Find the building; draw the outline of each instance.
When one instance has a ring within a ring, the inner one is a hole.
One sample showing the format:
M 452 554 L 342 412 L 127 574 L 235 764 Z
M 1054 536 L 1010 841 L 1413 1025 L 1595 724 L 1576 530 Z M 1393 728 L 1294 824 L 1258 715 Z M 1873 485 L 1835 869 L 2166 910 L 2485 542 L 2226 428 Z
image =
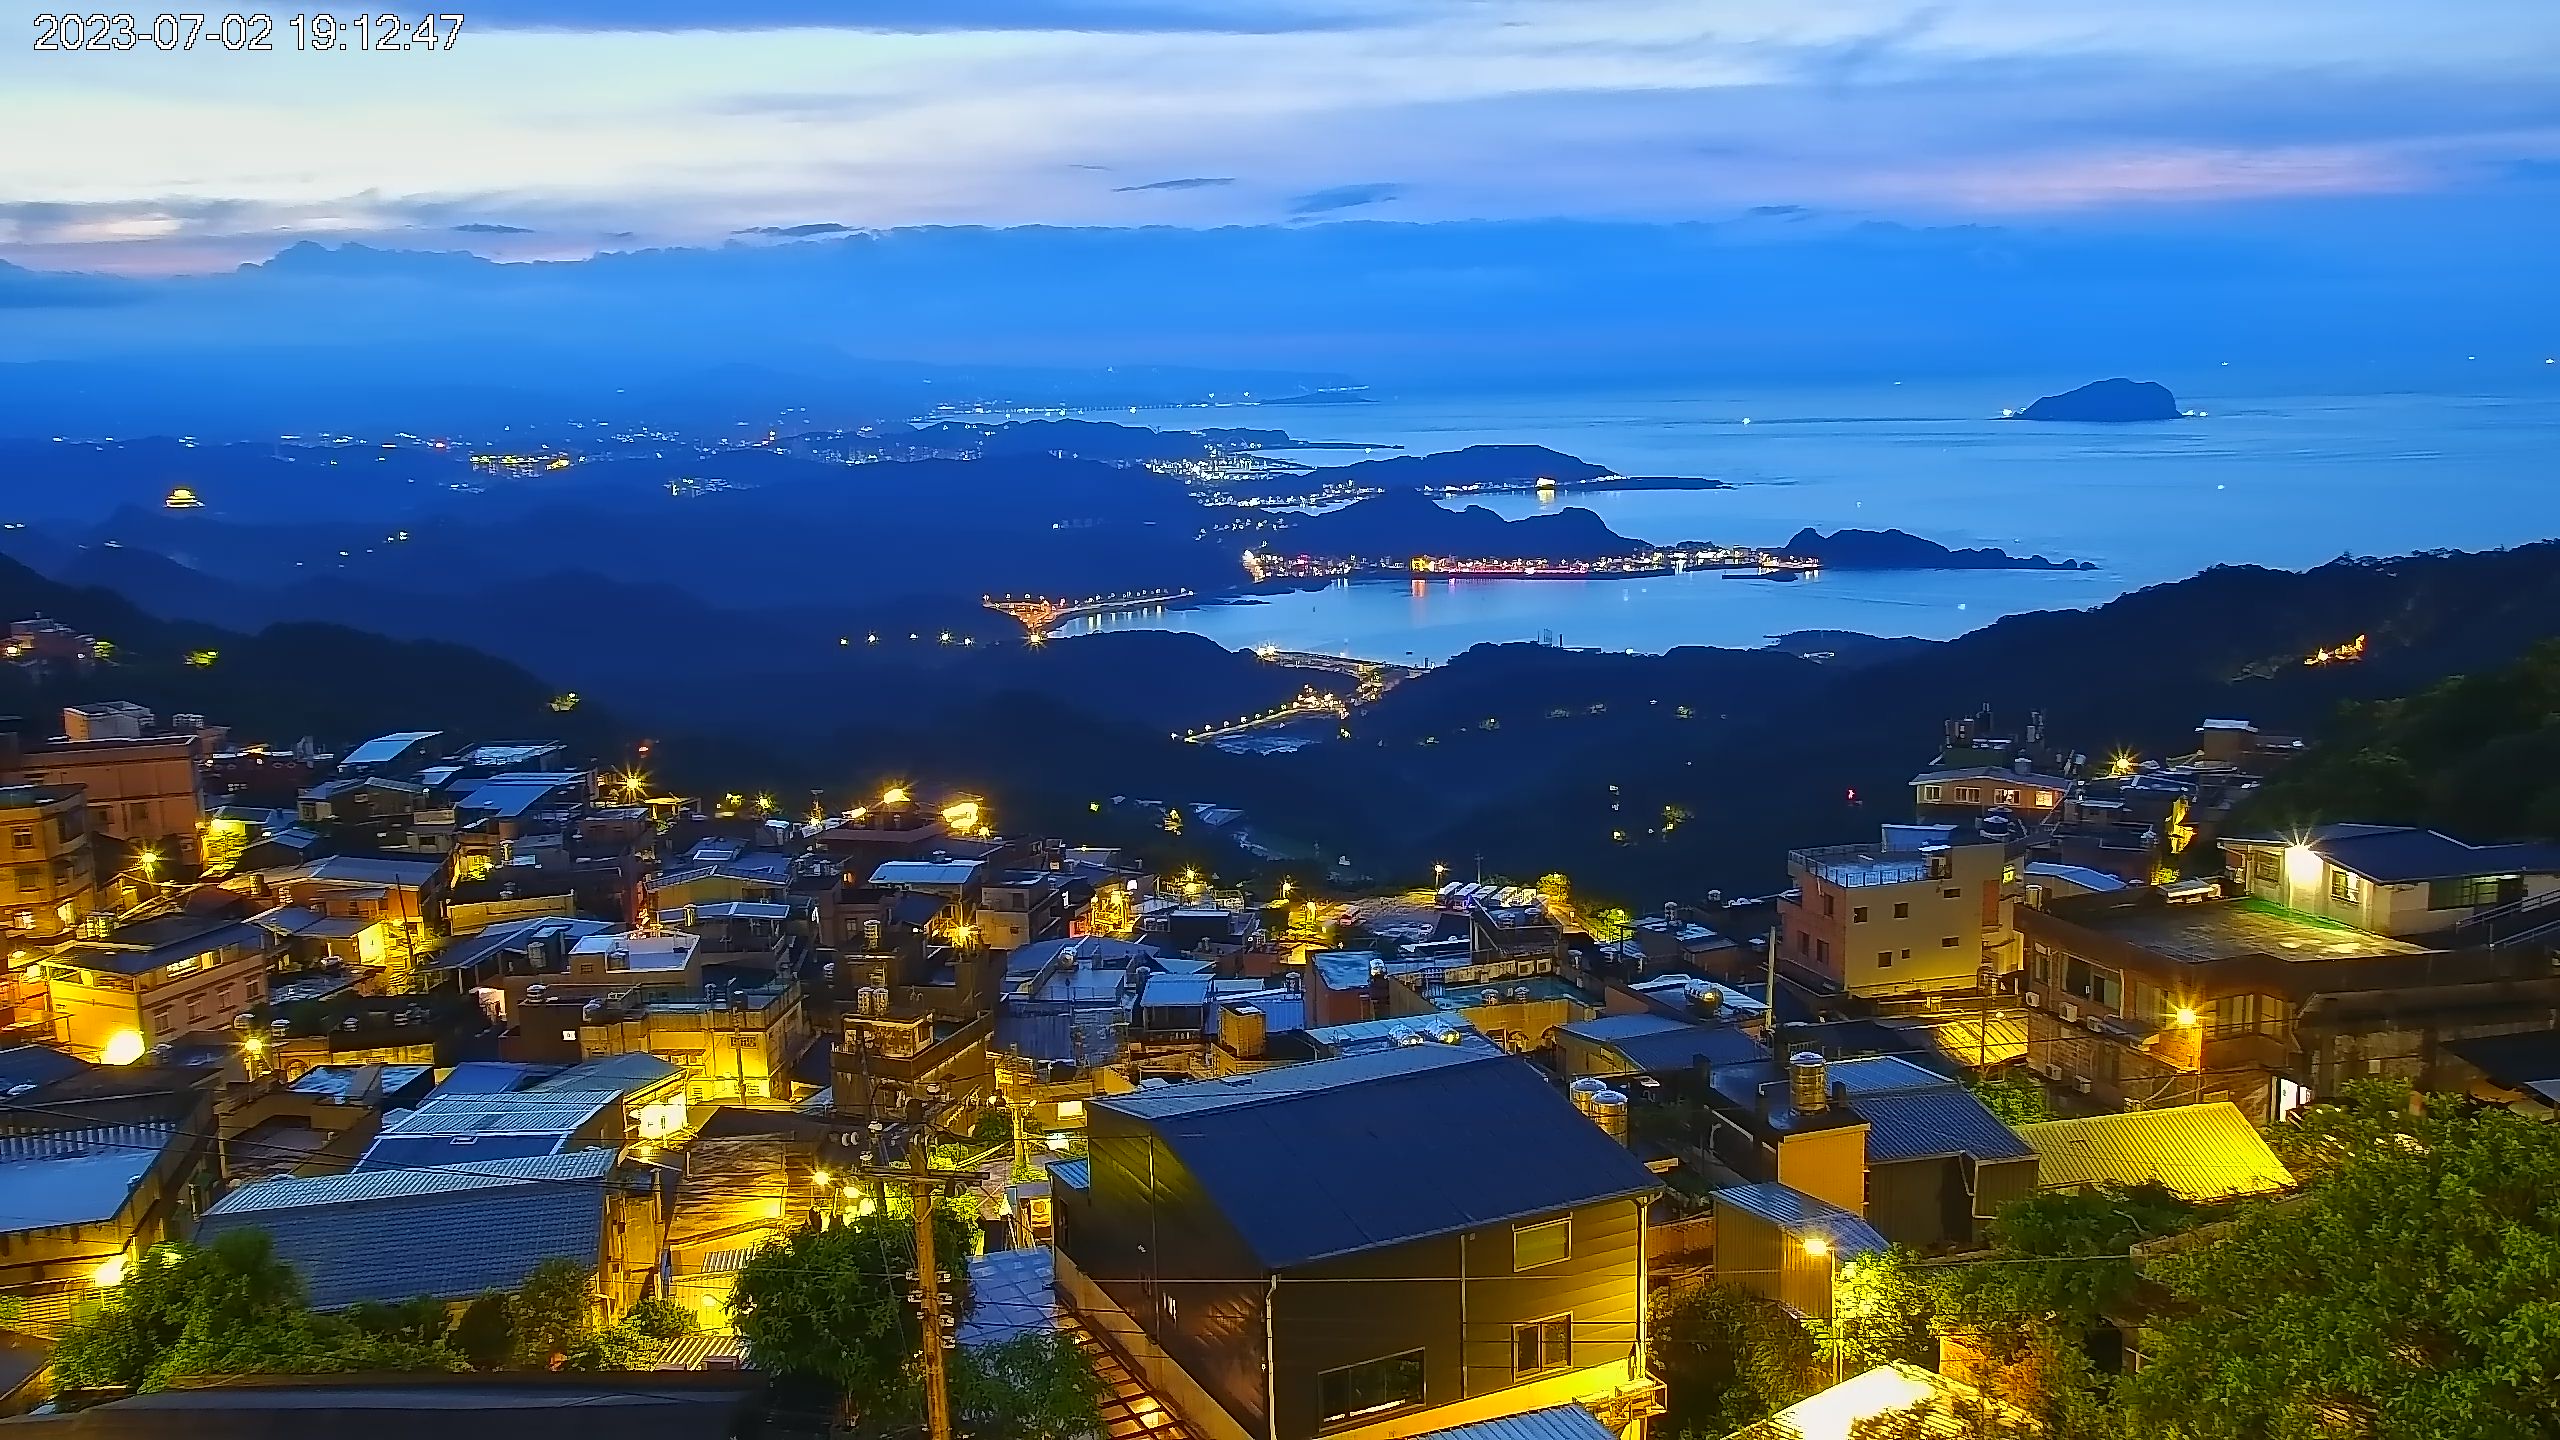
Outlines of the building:
M 2227 1099 L 2262 1124 L 2358 1075 L 2389 1075 L 2427 1089 L 2464 1079 L 2445 1067 L 2447 1041 L 2560 1025 L 2560 983 L 2544 951 L 2533 943 L 2436 948 L 2292 909 L 2255 896 L 2217 898 L 2209 881 L 2193 886 L 2149 887 L 2060 899 L 2017 912 L 2028 952 L 2022 991 L 2030 1066 L 2112 1110 Z
M 1125 1353 L 1133 1368 L 1205 1440 L 1305 1440 L 1318 1435 L 1386 1440 L 1580 1403 L 1633 1440 L 1657 1393 L 1644 1367 L 1645 1222 L 1654 1177 L 1522 1061 L 1477 1047 L 1423 1045 L 1096 1100 L 1088 1109 L 1088 1162 L 1053 1167 L 1057 1289 L 1064 1304 Z
M 2400 937 L 2452 936 L 2493 912 L 2512 911 L 2546 922 L 2560 933 L 2560 844 L 2473 845 L 2418 827 L 2333 823 L 2300 838 L 2230 837 L 2221 842 L 2232 890 L 2376 934 Z M 2502 944 L 2522 937 L 2510 930 L 2497 936 Z
M 304 910 L 329 920 L 358 922 L 365 931 L 376 931 L 382 989 L 404 994 L 418 987 L 416 960 L 430 945 L 434 917 L 439 913 L 450 872 L 450 862 L 439 857 L 329 855 L 292 866 L 256 872 L 244 882 L 233 882 L 284 906 Z
M 517 1031 L 509 1041 L 511 1059 L 570 1064 L 617 1055 L 648 1054 L 670 1062 L 681 1071 L 690 1103 L 788 1101 L 825 1083 L 825 1076 L 803 1083 L 794 1068 L 813 1037 L 803 1008 L 797 952 L 714 961 L 702 955 L 700 938 L 686 934 L 645 935 L 600 931 L 572 938 L 581 921 L 521 921 L 532 933 L 559 926 L 548 934 L 528 934 L 526 957 L 541 967 L 492 977 L 483 995 Z
M 0 890 L 0 943 L 8 947 L 14 969 L 18 952 L 61 940 L 97 908 L 102 879 L 93 838 L 94 822 L 83 793 L 76 787 L 15 783 L 0 786 L 0 860 L 5 860 L 6 887 Z
M 235 1017 L 267 1002 L 269 968 L 285 951 L 275 934 L 242 916 L 236 904 L 199 912 L 163 905 L 104 926 L 43 952 L 41 960 L 57 1043 L 75 1053 L 113 1064 L 130 1064 L 158 1046 L 197 1031 L 229 1029 Z
M 1994 980 L 2019 969 L 2020 946 L 2013 912 L 2023 892 L 2016 830 L 1987 820 L 1983 828 L 1888 827 L 1881 843 L 1796 850 L 1788 855 L 1790 889 L 1778 905 L 1780 957 L 1790 968 L 1828 986 L 1862 996 L 1918 995 L 1985 988 L 1985 971 Z
M 664 1234 L 658 1182 L 648 1174 L 619 1170 L 614 1149 L 593 1148 L 521 1158 L 473 1160 L 470 1164 L 368 1169 L 342 1175 L 264 1178 L 235 1190 L 206 1212 L 199 1233 L 208 1240 L 241 1228 L 263 1231 L 273 1239 L 278 1257 L 294 1267 L 316 1309 L 337 1309 L 368 1302 L 396 1303 L 421 1296 L 463 1302 L 489 1291 L 515 1289 L 545 1260 L 566 1259 L 595 1270 L 604 1310 L 615 1315 L 646 1291 L 654 1277 Z
M 2075 758 L 2052 745 L 2041 713 L 2031 714 L 2023 730 L 2012 733 L 2001 728 L 1987 707 L 1973 716 L 1947 723 L 1940 751 L 1929 766 L 1911 778 L 1915 814 L 1924 822 L 1965 823 L 1979 820 L 1996 808 L 2032 825 L 2057 814 L 2074 785 Z
M 652 1373 L 643 1387 L 622 1376 L 536 1372 L 405 1375 L 394 1378 L 347 1376 L 229 1378 L 219 1386 L 139 1395 L 76 1411 L 33 1416 L 10 1422 L 20 1440 L 336 1440 L 359 1433 L 371 1440 L 443 1440 L 462 1422 L 481 1440 L 558 1440 L 566 1414 L 618 1440 L 745 1440 L 765 1432 L 762 1379 L 753 1373 L 728 1370 L 694 1374 Z
M 2126 1186 L 2157 1183 L 2190 1201 L 2211 1202 L 2290 1190 L 2295 1180 L 2258 1131 L 2234 1105 L 2220 1102 L 2032 1123 L 2018 1127 L 2017 1135 L 2036 1152 L 2038 1188 L 2049 1190 L 2076 1190 L 2102 1184 Z
M 40 1073 L 50 1076 L 0 1110 L 0 1292 L 21 1302 L 27 1310 L 11 1327 L 52 1332 L 86 1291 L 119 1281 L 134 1258 L 151 1245 L 188 1236 L 215 1183 L 214 1097 L 201 1072 L 141 1067 L 67 1071 L 48 1064 Z
M 1832 1314 L 1841 1270 L 1889 1250 L 1890 1242 L 1853 1210 L 1777 1182 L 1762 1182 L 1717 1189 L 1712 1195 L 1718 1271 L 1748 1291 L 1774 1301 L 1803 1316 L 1826 1320 Z
M 65 708 L 62 737 L 21 749 L 9 763 L 0 766 L 0 779 L 83 788 L 97 831 L 151 853 L 159 861 L 195 866 L 202 862 L 201 842 L 205 813 L 198 776 L 210 732 L 198 717 L 180 716 L 180 726 L 163 731 L 154 713 L 127 702 Z

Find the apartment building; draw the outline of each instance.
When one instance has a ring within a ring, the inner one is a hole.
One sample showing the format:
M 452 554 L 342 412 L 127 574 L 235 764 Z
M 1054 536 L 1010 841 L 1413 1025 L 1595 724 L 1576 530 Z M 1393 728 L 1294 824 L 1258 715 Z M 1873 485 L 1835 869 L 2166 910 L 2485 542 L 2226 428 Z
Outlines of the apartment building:
M 2019 969 L 2021 955 L 2015 920 L 2023 855 L 2015 827 L 1989 816 L 1977 826 L 1887 826 L 1879 844 L 1823 847 L 1794 851 L 1787 857 L 1791 888 L 1778 907 L 1780 958 L 1796 971 L 1854 995 L 1886 996 L 1976 989 L 1986 971 L 1995 979 Z

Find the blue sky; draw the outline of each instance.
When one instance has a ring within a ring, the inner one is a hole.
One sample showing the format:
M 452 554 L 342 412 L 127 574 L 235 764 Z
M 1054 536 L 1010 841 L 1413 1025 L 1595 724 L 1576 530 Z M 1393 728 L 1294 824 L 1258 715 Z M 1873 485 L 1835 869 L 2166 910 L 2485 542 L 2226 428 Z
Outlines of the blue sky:
M 455 0 L 469 18 L 455 46 L 429 55 L 300 55 L 280 26 L 277 54 L 33 54 L 19 37 L 1 47 L 0 258 L 39 268 L 150 272 L 227 267 L 301 238 L 345 238 L 529 259 L 656 245 L 787 243 L 854 229 L 953 223 L 1195 227 L 1373 218 L 1716 219 L 1760 212 L 2142 228 L 2239 224 L 2258 207 L 2336 201 L 2508 207 L 2549 221 L 2560 189 L 2560 4 L 2550 0 L 2154 0 L 2138 6 L 2070 0 L 843 0 Z M 25 38 L 36 7 L 10 0 L 0 13 Z

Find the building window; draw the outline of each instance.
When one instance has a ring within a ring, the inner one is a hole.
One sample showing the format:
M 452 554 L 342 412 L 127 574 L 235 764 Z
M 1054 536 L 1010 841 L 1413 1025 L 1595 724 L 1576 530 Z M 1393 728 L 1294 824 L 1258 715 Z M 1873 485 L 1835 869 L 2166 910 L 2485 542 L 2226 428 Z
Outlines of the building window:
M 1908 902 L 1897 902 L 1894 907 L 1894 918 L 1899 919 L 1909 918 L 1910 908 Z
M 23 849 L 32 847 L 35 843 L 33 826 L 13 826 L 12 835 L 12 843 L 15 848 Z
M 1940 801 L 1941 796 L 1940 787 L 1936 785 L 1926 785 L 1921 788 L 1920 800 L 1925 803 Z
M 1941 948 L 1951 949 L 1956 948 L 1959 942 L 1958 937 L 1952 936 L 1942 937 L 1940 942 Z
M 1328 1426 L 1421 1404 L 1424 1398 L 1424 1352 L 1418 1349 L 1387 1357 L 1320 1373 L 1318 1379 L 1320 1398 L 1320 1423 Z
M 1821 896 L 1822 913 L 1826 918 L 1835 915 L 1835 897 L 1827 893 Z
M 1868 919 L 1868 906 L 1853 907 L 1851 918 L 1853 923 L 1865 923 Z
M 1524 1378 L 1546 1371 L 1572 1368 L 1572 1322 L 1569 1314 L 1535 1321 L 1515 1326 L 1515 1378 Z
M 1894 953 L 1889 950 L 1878 952 L 1876 962 L 1878 968 L 1888 968 L 1894 963 Z
M 1514 1227 L 1514 1271 L 1525 1271 L 1563 1262 L 1571 1256 L 1571 1223 L 1568 1217 L 1552 1221 Z
M 1912 953 L 1909 948 L 1902 948 L 1899 953 L 1899 958 L 1906 961 L 1910 959 Z
M 1961 887 L 1944 887 L 1942 891 L 1942 898 L 1949 899 L 1962 899 L 1964 892 Z
M 2278 883 L 2280 879 L 2279 859 L 2274 851 L 2252 851 L 2248 863 L 2248 876 L 2251 881 L 2272 884 Z
M 2332 899 L 2343 903 L 2356 904 L 2361 902 L 2363 891 L 2362 879 L 2351 871 L 2332 865 L 2330 869 L 2329 894 Z
M 1827 968 L 1830 960 L 1827 940 L 1820 939 L 1816 940 L 1816 963 Z
M 2517 877 L 2469 877 L 2428 882 L 2428 908 L 2432 910 L 2483 908 L 2502 904 L 2521 898 L 2521 884 Z
M 1962 803 L 1979 803 L 1982 794 L 1978 788 L 1960 787 L 1953 791 L 1956 800 Z

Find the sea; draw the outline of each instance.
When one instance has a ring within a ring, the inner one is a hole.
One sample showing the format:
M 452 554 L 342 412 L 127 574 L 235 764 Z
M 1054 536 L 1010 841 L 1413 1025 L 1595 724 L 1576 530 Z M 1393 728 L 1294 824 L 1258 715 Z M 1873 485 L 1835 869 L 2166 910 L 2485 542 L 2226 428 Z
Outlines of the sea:
M 1830 572 L 1796 583 L 1726 580 L 1716 573 L 1597 580 L 1372 580 L 1250 600 L 1088 617 L 1062 634 L 1142 627 L 1193 631 L 1233 647 L 1270 647 L 1431 664 L 1480 643 L 1526 641 L 1652 654 L 1687 645 L 1750 647 L 1808 629 L 1947 639 L 2018 612 L 2085 607 L 2224 563 L 2304 569 L 2343 556 L 2501 547 L 2560 535 L 2560 367 L 2534 365 L 2473 390 L 2277 394 L 2166 377 L 2189 418 L 2130 426 L 2026 422 L 2002 417 L 2061 384 L 1977 382 L 1651 394 L 1390 398 L 1367 404 L 1149 412 L 1141 422 L 1164 428 L 1249 424 L 1312 440 L 1366 443 L 1419 454 L 1481 443 L 1542 444 L 1634 476 L 1712 477 L 1732 488 L 1501 494 L 1454 499 L 1516 517 L 1578 505 L 1633 539 L 1777 545 L 1802 527 L 1900 529 L 1946 544 L 2093 562 L 2097 571 Z M 1358 450 L 1279 451 L 1321 466 L 1362 458 Z

